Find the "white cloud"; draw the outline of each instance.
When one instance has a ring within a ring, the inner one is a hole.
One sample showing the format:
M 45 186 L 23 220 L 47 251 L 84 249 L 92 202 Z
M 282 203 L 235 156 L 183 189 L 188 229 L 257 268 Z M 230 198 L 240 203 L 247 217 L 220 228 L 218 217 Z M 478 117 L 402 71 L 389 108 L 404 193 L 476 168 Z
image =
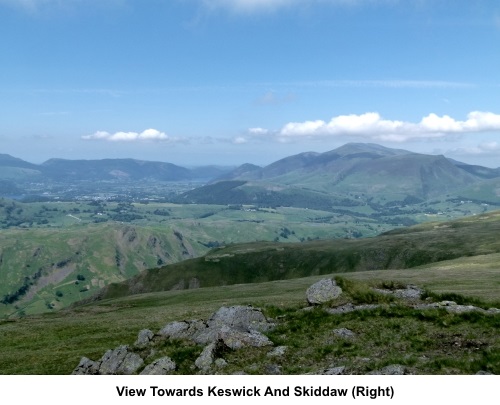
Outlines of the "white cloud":
M 241 136 L 239 136 L 233 139 L 233 144 L 244 144 L 248 142 L 248 141 L 245 137 Z
M 359 115 L 353 114 L 336 116 L 327 122 L 323 120 L 315 120 L 300 122 L 290 122 L 283 126 L 281 130 L 272 132 L 262 128 L 253 128 L 248 131 L 250 135 L 258 135 L 271 134 L 280 142 L 303 138 L 355 137 L 377 141 L 403 142 L 414 140 L 442 139 L 452 135 L 493 131 L 500 131 L 500 115 L 489 112 L 474 111 L 467 115 L 467 119 L 463 121 L 457 120 L 447 115 L 439 116 L 433 113 L 423 117 L 419 123 L 383 119 L 378 112 L 370 112 Z
M 265 129 L 266 128 L 254 127 L 256 128 L 252 128 L 248 129 L 248 132 L 253 135 L 265 135 L 269 133 L 269 130 Z
M 98 131 L 93 134 L 89 135 L 85 135 L 80 138 L 87 140 L 101 140 L 115 142 L 124 142 L 147 141 L 175 142 L 186 141 L 180 138 L 175 138 L 171 137 L 166 134 L 155 129 L 148 129 L 140 133 L 136 132 L 123 132 L 109 133 L 105 131 Z

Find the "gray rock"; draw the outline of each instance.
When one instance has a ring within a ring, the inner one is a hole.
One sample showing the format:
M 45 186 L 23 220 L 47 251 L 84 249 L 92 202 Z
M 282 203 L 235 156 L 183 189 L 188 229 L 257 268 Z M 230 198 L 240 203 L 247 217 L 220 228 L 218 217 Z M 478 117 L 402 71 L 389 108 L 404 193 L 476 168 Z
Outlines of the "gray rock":
M 223 358 L 219 358 L 214 361 L 214 365 L 218 368 L 222 368 L 226 367 L 228 363 Z
M 339 375 L 343 374 L 346 367 L 344 366 L 340 366 L 336 367 L 332 367 L 325 370 L 324 371 L 322 374 L 325 375 Z
M 162 358 L 161 358 L 146 366 L 140 375 L 167 375 L 172 373 L 176 369 L 176 365 L 174 361 L 167 356 Z
M 343 338 L 352 338 L 356 336 L 354 332 L 346 328 L 341 328 L 339 329 L 334 329 L 332 332 L 337 336 Z
M 406 374 L 406 370 L 405 366 L 396 364 L 394 364 L 385 367 L 379 370 L 378 370 L 373 371 L 367 374 L 371 375 L 402 375 Z
M 188 339 L 192 340 L 199 334 L 203 332 L 207 329 L 206 323 L 201 320 L 192 320 L 188 321 L 175 321 L 168 324 L 162 329 L 158 333 L 158 335 L 174 339 Z
M 265 374 L 270 375 L 280 375 L 281 373 L 281 366 L 280 366 L 276 364 L 269 364 L 265 366 L 264 371 L 265 369 Z
M 279 357 L 283 356 L 288 348 L 287 346 L 279 346 L 267 353 L 268 358 L 269 357 Z
M 366 304 L 355 306 L 351 303 L 350 303 L 334 308 L 328 308 L 324 310 L 330 314 L 339 314 L 360 310 L 370 310 L 375 309 L 380 307 L 380 305 L 376 304 Z
M 216 355 L 217 348 L 220 343 L 216 342 L 212 342 L 205 347 L 199 357 L 195 361 L 195 366 L 202 370 L 206 370 L 210 368 L 214 362 Z
M 406 289 L 399 289 L 394 291 L 394 296 L 405 299 L 411 300 L 415 300 L 420 299 L 423 292 L 422 290 L 416 287 L 417 286 L 408 285 Z
M 262 332 L 270 330 L 275 325 L 268 321 L 260 309 L 255 308 L 251 306 L 232 306 L 230 307 L 222 307 L 211 316 L 207 323 L 210 328 L 219 328 L 225 325 L 235 329 L 247 331 L 254 330 Z
M 491 373 L 483 370 L 481 370 L 479 371 L 474 375 L 494 375 Z
M 95 375 L 99 374 L 99 372 L 100 362 L 93 361 L 86 357 L 82 357 L 77 367 L 73 370 L 72 375 Z
M 223 341 L 226 346 L 232 349 L 240 349 L 244 347 L 258 347 L 271 346 L 274 344 L 267 337 L 258 331 L 254 330 L 248 331 L 248 332 L 231 328 L 231 327 L 225 325 L 221 327 L 218 336 Z
M 128 351 L 128 346 L 123 345 L 113 350 L 108 350 L 103 356 L 100 361 L 99 374 L 124 374 L 126 375 L 133 374 L 145 363 L 139 355 Z
M 314 305 L 325 303 L 334 299 L 338 297 L 342 293 L 342 289 L 336 285 L 336 283 L 331 279 L 322 279 L 309 287 L 306 292 L 306 299 L 309 304 Z
M 154 336 L 154 334 L 151 330 L 147 329 L 144 329 L 139 332 L 138 337 L 134 345 L 138 347 L 144 347 L 150 344 Z

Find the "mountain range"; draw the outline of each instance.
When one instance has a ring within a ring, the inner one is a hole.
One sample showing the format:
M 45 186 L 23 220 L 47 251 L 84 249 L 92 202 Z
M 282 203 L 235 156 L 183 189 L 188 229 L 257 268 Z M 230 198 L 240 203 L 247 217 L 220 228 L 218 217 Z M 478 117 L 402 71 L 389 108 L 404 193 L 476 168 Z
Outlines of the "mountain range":
M 490 189 L 491 201 L 498 201 L 499 196 L 497 190 L 500 178 L 500 169 L 494 169 L 462 163 L 439 155 L 420 154 L 398 149 L 392 149 L 373 144 L 363 144 L 351 143 L 331 151 L 323 153 L 308 152 L 284 158 L 264 167 L 245 164 L 222 176 L 203 187 L 184 193 L 178 201 L 197 203 L 220 203 L 224 200 L 231 203 L 288 204 L 294 206 L 312 207 L 324 209 L 326 205 L 357 205 L 362 195 L 366 199 L 404 201 L 410 199 L 414 201 L 421 201 L 455 192 L 466 191 L 471 187 L 481 184 Z

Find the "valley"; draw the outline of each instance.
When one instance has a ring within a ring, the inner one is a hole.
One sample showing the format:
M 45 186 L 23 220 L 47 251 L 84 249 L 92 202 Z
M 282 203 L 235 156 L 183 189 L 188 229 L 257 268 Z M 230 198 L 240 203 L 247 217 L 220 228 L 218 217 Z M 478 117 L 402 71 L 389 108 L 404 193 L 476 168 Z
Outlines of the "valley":
M 98 161 L 76 161 L 52 159 L 40 165 L 35 165 L 7 155 L 0 155 L 0 195 L 0 236 L 0 316 L 15 317 L 57 310 L 92 296 L 108 284 L 124 281 L 144 271 L 202 256 L 213 249 L 249 242 L 273 242 L 287 245 L 310 242 L 372 238 L 385 232 L 427 222 L 444 221 L 487 213 L 500 207 L 500 179 L 498 170 L 468 165 L 438 156 L 422 155 L 372 144 L 349 144 L 323 154 L 310 152 L 284 158 L 265 167 L 245 164 L 237 168 L 213 166 L 190 169 L 162 162 L 148 162 L 129 159 L 106 159 Z

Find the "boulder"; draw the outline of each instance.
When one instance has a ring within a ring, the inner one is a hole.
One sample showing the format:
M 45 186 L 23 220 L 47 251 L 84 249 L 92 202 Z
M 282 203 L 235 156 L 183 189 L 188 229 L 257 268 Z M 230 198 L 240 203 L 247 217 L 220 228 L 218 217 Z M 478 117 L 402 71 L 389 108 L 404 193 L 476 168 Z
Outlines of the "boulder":
M 146 366 L 140 375 L 167 375 L 172 373 L 176 368 L 176 364 L 170 357 L 166 356 L 161 358 Z
M 217 356 L 217 352 L 221 350 L 222 342 L 218 341 L 209 344 L 204 348 L 200 355 L 195 361 L 195 366 L 202 370 L 208 370 L 213 364 Z
M 144 329 L 139 332 L 138 337 L 134 345 L 138 347 L 144 347 L 150 344 L 154 336 L 154 334 L 151 330 L 147 329 Z
M 174 339 L 185 339 L 194 340 L 196 336 L 203 332 L 207 329 L 207 324 L 201 320 L 191 320 L 187 321 L 175 321 L 168 324 L 162 329 L 158 333 L 158 335 Z
M 99 374 L 134 374 L 143 365 L 144 361 L 138 354 L 128 351 L 128 346 L 123 345 L 111 350 L 107 351 L 100 360 Z
M 245 331 L 232 328 L 224 324 L 220 329 L 218 334 L 219 338 L 223 341 L 226 346 L 232 349 L 239 349 L 245 347 L 258 347 L 271 346 L 273 345 L 272 341 L 260 332 L 255 330 Z
M 260 309 L 255 308 L 251 306 L 238 306 L 222 307 L 213 314 L 207 322 L 209 328 L 219 328 L 223 326 L 228 326 L 234 329 L 246 331 L 254 330 L 262 332 L 270 330 L 275 325 L 268 321 Z
M 331 279 L 322 279 L 309 287 L 306 292 L 306 296 L 307 302 L 311 305 L 316 305 L 325 303 L 334 299 L 338 297 L 342 293 L 342 289 L 336 285 L 336 283 Z
M 100 363 L 92 360 L 86 357 L 82 357 L 77 367 L 73 370 L 72 375 L 95 375 L 99 374 L 99 371 Z

